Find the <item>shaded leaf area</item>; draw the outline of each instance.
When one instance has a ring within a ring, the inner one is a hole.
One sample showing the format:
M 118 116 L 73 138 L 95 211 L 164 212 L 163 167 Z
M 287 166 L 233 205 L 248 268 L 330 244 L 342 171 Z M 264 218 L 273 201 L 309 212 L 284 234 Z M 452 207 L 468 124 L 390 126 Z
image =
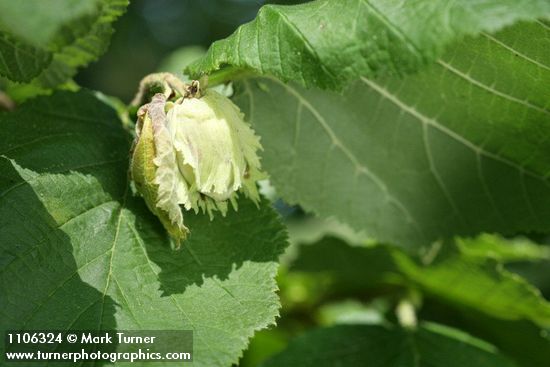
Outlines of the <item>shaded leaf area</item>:
M 168 236 L 156 218 L 147 210 L 142 198 L 132 196 L 127 180 L 129 137 L 121 126 L 115 112 L 87 92 L 72 93 L 58 92 L 51 97 L 35 99 L 23 105 L 16 112 L 1 114 L 0 158 L 0 246 L 0 329 L 149 330 L 177 329 L 194 330 L 194 364 L 201 366 L 225 366 L 236 363 L 253 332 L 273 323 L 279 307 L 275 279 L 278 257 L 286 246 L 286 235 L 273 210 L 265 202 L 258 208 L 248 201 L 240 200 L 239 211 L 210 221 L 206 216 L 186 213 L 185 221 L 193 233 L 180 252 L 171 251 Z
M 433 297 L 449 303 L 452 307 L 459 305 L 478 310 L 497 318 L 512 320 L 526 319 L 546 328 L 550 325 L 550 304 L 541 296 L 539 291 L 520 277 L 504 269 L 502 265 L 490 258 L 485 259 L 462 254 L 454 247 L 450 245 L 445 248 L 432 248 L 419 258 L 414 258 L 395 248 L 387 246 L 358 247 L 350 246 L 335 238 L 326 238 L 314 245 L 300 247 L 300 255 L 292 265 L 291 270 L 313 273 L 323 273 L 330 276 L 334 283 L 332 287 L 338 292 L 349 293 L 368 288 L 374 288 L 383 284 L 418 289 L 429 297 Z
M 365 230 L 373 239 L 405 246 L 424 245 L 441 238 L 485 232 L 516 233 L 520 231 L 549 231 L 550 225 L 544 218 L 550 217 L 550 135 L 547 127 L 550 122 L 550 67 L 548 60 L 550 29 L 541 23 L 522 23 L 492 36 L 485 35 L 460 42 L 435 64 L 420 73 L 403 78 L 371 79 L 363 78 L 340 94 L 315 89 L 307 90 L 295 84 L 285 84 L 273 78 L 248 79 L 237 84 L 235 100 L 245 112 L 262 138 L 264 148 L 263 163 L 280 195 L 289 203 L 295 203 L 323 217 L 333 216 L 359 230 Z
M 513 362 L 502 356 L 493 346 L 454 329 L 431 323 L 423 323 L 416 331 L 406 330 L 396 327 L 389 328 L 371 325 L 343 325 L 319 329 L 307 333 L 291 341 L 287 349 L 262 364 L 263 367 L 280 366 L 296 367 L 315 366 L 346 366 L 428 367 L 452 367 L 456 366 L 487 367 L 507 367 L 516 366 Z
M 318 278 L 322 276 L 329 285 L 323 290 L 324 298 L 343 297 L 360 294 L 400 294 L 407 290 L 415 290 L 424 296 L 427 309 L 422 306 L 420 316 L 446 323 L 452 322 L 454 326 L 464 329 L 493 343 L 525 366 L 532 366 L 550 357 L 550 339 L 544 331 L 550 324 L 550 304 L 541 296 L 539 291 L 518 276 L 506 270 L 493 259 L 493 251 L 484 258 L 477 253 L 472 256 L 469 252 L 460 253 L 454 246 L 441 247 L 435 246 L 416 259 L 395 248 L 381 245 L 368 247 L 350 246 L 336 238 L 326 238 L 313 245 L 300 246 L 300 253 L 290 269 L 297 274 L 310 274 Z M 500 247 L 508 247 L 508 242 L 500 239 Z M 518 329 L 526 339 L 518 342 Z M 480 236 L 481 247 L 488 236 Z M 493 247 L 497 247 L 498 238 L 493 238 Z M 473 246 L 475 239 L 468 239 Z M 436 309 L 433 304 L 439 305 Z
M 515 273 L 516 273 L 529 280 L 529 282 L 536 286 L 547 299 L 550 299 L 550 273 L 548 270 L 550 267 L 550 260 L 542 260 L 535 263 L 526 261 L 509 263 L 505 267 Z
M 446 303 L 438 302 L 434 299 L 428 299 L 423 305 L 419 313 L 420 318 L 447 324 L 465 331 L 475 336 L 488 341 L 496 346 L 506 354 L 515 360 L 517 364 L 524 367 L 545 366 L 550 359 L 550 336 L 548 332 L 527 320 L 507 320 L 499 319 L 473 309 L 457 306 L 451 307 Z
M 79 2 L 73 3 L 56 12 L 59 22 L 51 23 L 50 18 L 54 15 L 53 11 L 67 2 L 57 2 L 53 5 L 48 3 L 48 11 L 41 12 L 37 11 L 46 3 L 34 9 L 30 18 L 35 22 L 33 27 L 48 24 L 48 29 L 55 26 L 55 32 L 45 41 L 34 44 L 14 36 L 13 30 L 9 27 L 0 30 L 0 39 L 12 41 L 0 41 L 0 52 L 4 60 L 0 59 L 0 75 L 14 82 L 30 82 L 32 86 L 22 86 L 4 80 L 5 88 L 15 99 L 22 100 L 27 97 L 46 92 L 50 88 L 55 87 L 68 81 L 76 72 L 78 67 L 82 67 L 95 60 L 106 51 L 113 30 L 112 24 L 125 10 L 129 0 L 99 0 L 95 1 L 80 2 L 88 4 L 82 13 L 77 11 Z M 8 13 L 22 14 L 33 4 L 26 2 L 13 2 L 7 1 L 6 6 L 10 9 Z M 38 36 L 46 38 L 47 32 Z M 14 19 L 27 19 L 23 17 Z
M 427 0 L 408 2 L 377 0 L 347 0 L 341 1 L 320 0 L 294 6 L 265 5 L 261 8 L 255 20 L 238 28 L 234 34 L 223 40 L 213 43 L 206 55 L 186 70 L 195 78 L 227 67 L 239 70 L 250 70 L 257 74 L 274 76 L 283 81 L 296 81 L 307 87 L 317 86 L 323 89 L 341 89 L 350 82 L 362 76 L 371 77 L 410 73 L 435 60 L 442 54 L 446 45 L 467 35 L 473 35 L 484 31 L 491 33 L 520 20 L 534 20 L 538 17 L 550 17 L 550 4 L 544 0 L 505 0 L 478 2 L 435 1 Z

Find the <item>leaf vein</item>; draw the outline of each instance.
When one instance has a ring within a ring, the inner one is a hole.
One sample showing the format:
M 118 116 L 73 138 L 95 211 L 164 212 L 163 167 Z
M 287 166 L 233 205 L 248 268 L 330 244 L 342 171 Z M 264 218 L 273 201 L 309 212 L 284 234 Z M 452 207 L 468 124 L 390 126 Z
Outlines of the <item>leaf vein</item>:
M 546 109 L 533 104 L 527 101 L 521 100 L 515 97 L 497 90 L 497 89 L 484 84 L 477 80 L 453 67 L 449 64 L 441 60 L 437 60 L 437 63 L 446 69 L 454 74 L 476 86 L 489 92 L 497 96 L 508 100 L 525 106 L 530 109 L 533 109 L 537 111 L 545 114 L 550 116 L 550 111 L 546 110 Z

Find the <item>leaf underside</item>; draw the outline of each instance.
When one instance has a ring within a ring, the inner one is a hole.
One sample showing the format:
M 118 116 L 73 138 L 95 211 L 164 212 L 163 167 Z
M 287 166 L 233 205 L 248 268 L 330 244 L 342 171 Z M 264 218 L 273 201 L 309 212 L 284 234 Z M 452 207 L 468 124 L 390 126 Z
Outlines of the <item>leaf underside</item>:
M 484 232 L 515 233 L 519 231 L 549 231 L 550 223 L 544 219 L 550 217 L 550 148 L 548 126 L 550 121 L 550 67 L 548 60 L 550 29 L 541 22 L 517 24 L 494 35 L 485 34 L 459 42 L 433 65 L 420 73 L 401 78 L 360 79 L 341 94 L 315 89 L 306 90 L 294 83 L 285 84 L 273 78 L 248 79 L 237 83 L 235 99 L 261 137 L 264 148 L 263 163 L 279 193 L 287 202 L 296 203 L 324 217 L 334 216 L 378 240 L 405 246 L 423 245 L 438 239 Z

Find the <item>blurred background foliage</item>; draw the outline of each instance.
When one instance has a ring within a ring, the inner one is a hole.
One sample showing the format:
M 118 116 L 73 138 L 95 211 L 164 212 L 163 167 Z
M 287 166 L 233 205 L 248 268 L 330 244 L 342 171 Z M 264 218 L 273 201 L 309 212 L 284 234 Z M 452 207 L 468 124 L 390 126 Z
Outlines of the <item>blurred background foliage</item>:
M 373 243 L 365 233 L 356 233 L 346 226 L 334 220 L 321 220 L 281 201 L 266 181 L 262 186 L 263 194 L 271 199 L 287 224 L 291 245 L 283 257 L 278 278 L 282 307 L 277 326 L 256 333 L 240 362 L 240 366 L 257 366 L 286 347 L 292 338 L 313 328 L 344 324 L 381 325 L 400 322 L 398 310 L 404 299 L 413 305 L 420 320 L 434 321 L 459 328 L 473 335 L 484 339 L 509 353 L 523 365 L 541 365 L 550 360 L 550 332 L 532 319 L 505 320 L 493 314 L 499 310 L 498 297 L 491 305 L 477 304 L 470 299 L 460 299 L 446 291 L 448 284 L 434 284 L 431 279 L 457 276 L 451 269 L 467 269 L 461 278 L 480 276 L 480 285 L 492 270 L 512 287 L 517 286 L 507 274 L 519 274 L 539 289 L 546 299 L 550 299 L 550 250 L 548 237 L 531 234 L 509 239 L 486 235 L 470 240 L 458 240 L 450 246 L 435 245 L 418 254 L 406 254 L 391 247 Z M 98 61 L 81 71 L 74 80 L 80 85 L 117 98 L 128 104 L 132 98 L 142 77 L 155 71 L 169 71 L 180 75 L 185 65 L 199 57 L 212 42 L 228 36 L 241 24 L 253 19 L 261 6 L 267 3 L 294 4 L 306 1 L 198 0 L 133 0 L 123 17 L 117 22 L 109 51 Z M 504 263 L 506 268 L 490 267 L 498 262 Z M 451 248 L 450 254 L 441 248 Z
M 272 1 L 250 0 L 132 0 L 125 15 L 115 23 L 115 30 L 109 50 L 99 60 L 83 70 L 77 75 L 76 80 L 79 85 L 104 92 L 128 102 L 134 95 L 139 82 L 144 75 L 159 70 L 167 57 L 182 47 L 195 46 L 194 51 L 205 49 L 214 41 L 227 37 L 241 24 L 252 20 L 261 6 L 268 3 L 277 4 L 293 4 L 307 2 L 296 0 L 278 0 Z

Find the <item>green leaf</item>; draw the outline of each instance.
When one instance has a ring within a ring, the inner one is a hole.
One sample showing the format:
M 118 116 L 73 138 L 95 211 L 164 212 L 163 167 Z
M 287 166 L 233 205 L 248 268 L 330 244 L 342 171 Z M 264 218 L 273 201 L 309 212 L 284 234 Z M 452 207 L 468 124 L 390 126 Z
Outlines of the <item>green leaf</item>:
M 341 94 L 313 89 L 307 90 L 295 84 L 285 84 L 273 78 L 258 78 L 237 83 L 235 100 L 253 123 L 265 149 L 263 164 L 279 194 L 289 203 L 296 203 L 322 217 L 334 217 L 380 241 L 406 246 L 424 245 L 438 239 L 484 232 L 516 233 L 520 231 L 548 232 L 550 212 L 550 133 L 546 127 L 550 124 L 550 76 L 550 28 L 542 23 L 522 23 L 492 36 L 485 35 L 458 43 L 438 62 L 420 73 L 403 78 L 360 79 Z
M 1 114 L 0 159 L 0 290 L 0 330 L 27 329 L 121 330 L 128 329 L 158 330 L 169 329 L 185 329 L 194 331 L 194 366 L 227 366 L 237 361 L 253 332 L 273 323 L 279 307 L 275 279 L 278 257 L 286 246 L 286 235 L 276 215 L 265 201 L 258 208 L 248 200 L 239 201 L 239 211 L 211 221 L 203 215 L 186 214 L 185 220 L 192 232 L 179 253 L 170 249 L 168 236 L 156 218 L 147 209 L 142 199 L 132 195 L 127 182 L 129 136 L 123 129 L 114 111 L 87 92 L 74 93 L 60 92 L 51 97 L 40 97 L 20 106 L 16 112 Z
M 425 0 L 410 2 L 379 0 L 345 0 L 341 1 L 319 0 L 295 6 L 266 5 L 261 8 L 255 20 L 238 28 L 233 35 L 212 45 L 206 55 L 187 69 L 191 75 L 198 78 L 201 74 L 209 74 L 229 66 L 229 74 L 243 70 L 249 70 L 262 75 L 272 75 L 284 81 L 296 81 L 308 87 L 315 86 L 325 89 L 339 89 L 362 76 L 370 77 L 411 72 L 437 59 L 448 44 L 467 35 L 477 34 L 483 31 L 494 32 L 519 20 L 533 20 L 537 18 L 550 16 L 550 3 L 545 0 L 511 0 L 458 2 L 450 0 L 439 1 Z
M 525 367 L 542 366 L 546 365 L 550 359 L 550 336 L 548 331 L 540 328 L 528 321 L 514 321 L 497 319 L 481 313 L 463 309 L 461 313 L 453 313 L 449 316 L 456 323 L 466 330 L 471 331 L 475 335 L 491 342 L 508 355 L 516 360 L 518 364 Z M 445 304 L 445 312 L 448 313 L 448 308 Z
M 77 12 L 72 8 L 76 3 L 66 7 L 68 12 L 65 16 L 59 15 L 59 20 L 64 22 L 57 24 L 57 33 L 46 42 L 35 47 L 23 40 L 14 37 L 12 28 L 4 32 L 0 32 L 0 56 L 4 56 L 5 62 L 0 57 L 0 76 L 4 76 L 15 82 L 30 82 L 31 86 L 6 83 L 8 91 L 20 100 L 39 94 L 66 82 L 76 74 L 77 69 L 95 60 L 106 51 L 113 31 L 112 24 L 125 10 L 129 0 L 98 0 L 91 2 L 93 12 L 85 12 L 76 17 Z M 5 0 L 14 12 L 26 12 L 28 2 L 12 2 Z M 37 20 L 38 24 L 49 23 L 49 12 L 44 12 L 44 19 Z M 40 17 L 41 13 L 33 10 L 33 17 Z M 2 38 L 12 41 L 1 41 Z M 63 4 L 56 2 L 55 6 Z
M 52 55 L 41 49 L 30 45 L 17 39 L 9 34 L 0 32 L 0 76 L 4 76 L 12 80 L 21 81 L 29 81 L 40 73 L 51 61 Z
M 537 293 L 529 292 L 530 287 L 513 275 L 501 284 L 497 284 L 498 277 L 502 277 L 501 267 L 491 260 L 486 261 L 481 255 L 473 259 L 471 252 L 459 255 L 452 252 L 437 255 L 437 247 L 425 253 L 422 259 L 429 264 L 423 265 L 422 260 L 417 260 L 413 266 L 416 280 L 422 277 L 418 283 L 407 275 L 407 266 L 400 270 L 401 259 L 408 256 L 401 251 L 389 246 L 376 246 L 366 247 L 350 246 L 339 240 L 327 238 L 316 244 L 300 246 L 300 253 L 289 274 L 295 276 L 307 276 L 319 282 L 320 276 L 331 285 L 324 291 L 324 297 L 330 300 L 336 298 L 346 298 L 360 294 L 362 298 L 383 294 L 388 295 L 394 294 L 400 297 L 412 288 L 423 294 L 419 317 L 451 324 L 492 343 L 523 366 L 528 367 L 544 365 L 550 356 L 550 338 L 545 330 L 531 321 L 533 317 L 514 319 L 506 316 L 502 318 L 503 312 L 515 313 L 520 309 L 526 307 L 522 303 L 531 304 L 531 315 L 540 320 L 547 314 L 550 307 Z M 439 276 L 436 271 L 443 272 L 447 264 L 451 264 L 455 272 L 451 281 L 444 282 L 450 277 L 433 282 L 440 284 L 430 289 L 424 288 L 432 276 Z M 486 292 L 481 291 L 490 274 L 494 274 L 497 268 L 501 273 L 494 280 L 494 288 L 486 288 Z M 509 246 L 509 242 L 501 241 L 498 245 L 499 249 L 495 253 L 503 253 L 501 249 Z M 445 289 L 456 287 L 460 290 L 456 292 L 458 297 L 448 297 L 452 292 Z M 284 301 L 288 290 L 285 284 L 281 284 L 281 293 Z M 482 248 L 487 235 L 479 237 L 479 244 Z M 494 306 L 499 308 L 495 315 L 489 313 Z M 473 248 L 478 239 L 468 240 Z M 505 305 L 513 302 L 509 311 Z M 524 298 L 520 295 L 524 292 L 529 294 Z M 477 298 L 473 297 L 476 293 L 482 295 Z M 493 246 L 497 248 L 497 243 L 494 239 Z M 461 267 L 463 271 L 455 271 Z M 408 258 L 405 263 L 413 260 Z
M 58 49 L 55 53 L 52 62 L 36 79 L 33 84 L 46 88 L 52 88 L 63 83 L 76 74 L 77 68 L 85 66 L 94 61 L 106 51 L 109 45 L 111 36 L 114 31 L 113 24 L 125 11 L 130 0 L 101 0 L 95 14 L 71 23 L 64 27 L 62 33 L 56 41 Z
M 534 261 L 550 260 L 550 247 L 539 245 L 525 238 L 517 238 L 510 240 L 506 240 L 499 236 L 484 234 L 473 239 L 460 239 L 456 242 L 462 253 L 472 257 L 493 258 L 501 262 Z
M 493 317 L 508 320 L 529 320 L 544 328 L 550 326 L 550 303 L 543 298 L 538 290 L 517 275 L 506 270 L 493 259 L 485 259 L 462 254 L 450 246 L 443 250 L 440 244 L 435 246 L 418 259 L 408 255 L 401 250 L 387 246 L 355 247 L 333 238 L 327 238 L 314 245 L 302 246 L 299 256 L 292 266 L 293 271 L 325 274 L 331 277 L 335 291 L 339 293 L 354 293 L 383 286 L 388 286 L 417 289 L 428 297 L 442 301 L 452 308 L 461 307 L 482 312 Z M 507 245 L 504 241 L 501 246 Z
M 95 11 L 95 7 L 99 0 L 50 0 L 46 1 L 40 0 L 26 0 L 22 1 L 4 0 L 0 0 L 0 29 L 10 30 L 13 35 L 36 46 L 47 44 L 60 29 L 67 23 Z
M 425 299 L 417 317 L 434 321 L 458 328 L 474 336 L 482 339 L 494 345 L 505 354 L 515 360 L 517 364 L 524 367 L 545 366 L 550 358 L 550 336 L 548 332 L 526 320 L 502 320 L 470 308 L 450 307 L 445 303 L 432 299 Z
M 438 367 L 503 367 L 516 366 L 513 362 L 503 356 L 492 346 L 457 330 L 436 324 L 424 323 L 414 332 L 395 327 L 389 328 L 378 326 L 354 325 L 343 325 L 311 331 L 291 341 L 287 349 L 264 363 L 262 367 L 285 367 L 359 366 L 365 365 L 372 366 L 401 367 L 425 366 Z
M 550 327 L 550 303 L 542 297 L 540 291 L 519 276 L 504 269 L 502 265 L 491 259 L 482 261 L 455 254 L 445 254 L 439 257 L 427 266 L 414 261 L 403 253 L 395 253 L 394 258 L 399 269 L 414 285 L 420 288 L 427 294 L 445 301 L 451 305 L 459 305 L 479 310 L 494 317 L 509 320 L 518 320 L 527 319 L 543 327 Z

